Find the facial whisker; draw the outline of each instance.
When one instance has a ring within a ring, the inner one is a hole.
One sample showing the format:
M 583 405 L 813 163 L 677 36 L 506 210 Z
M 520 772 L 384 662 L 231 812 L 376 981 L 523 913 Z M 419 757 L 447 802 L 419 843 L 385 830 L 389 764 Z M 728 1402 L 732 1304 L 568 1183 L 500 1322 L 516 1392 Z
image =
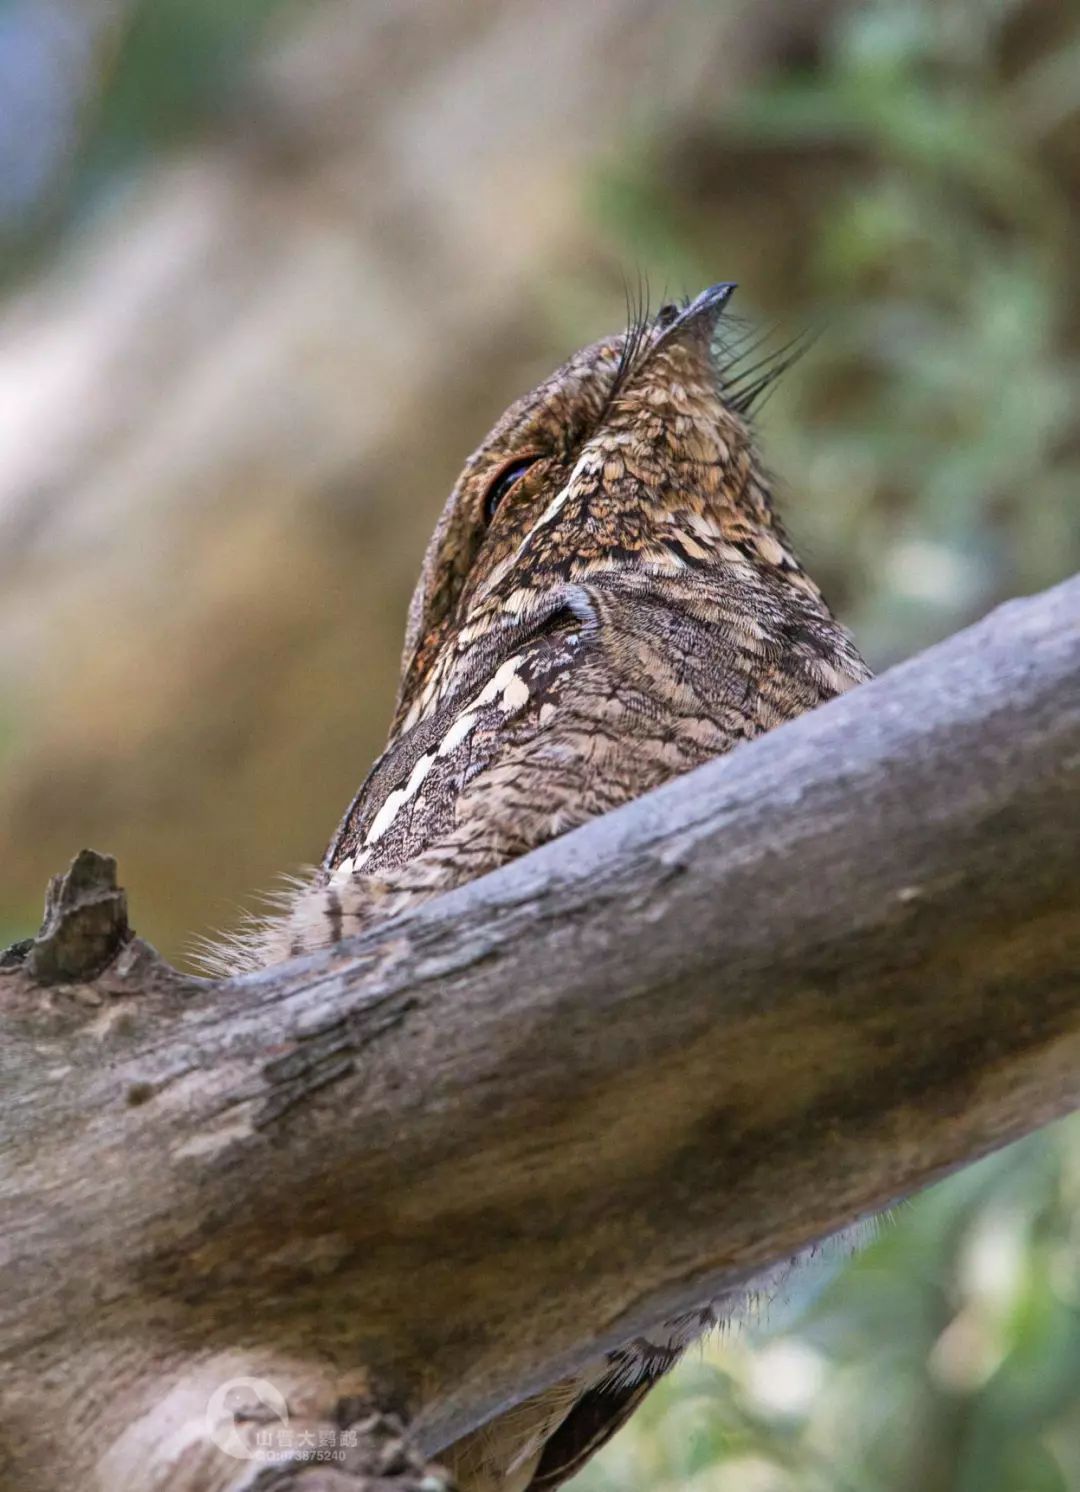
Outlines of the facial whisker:
M 734 391 L 734 398 L 731 390 L 724 390 L 729 402 L 736 411 L 742 414 L 750 413 L 763 394 L 767 394 L 787 371 L 799 360 L 816 339 L 817 333 L 808 331 L 801 334 L 763 363 L 764 371 L 748 385 L 741 381 Z
M 755 362 L 738 368 L 734 378 L 725 377 L 724 390 L 726 394 L 738 396 L 742 388 L 749 382 L 757 381 L 755 375 L 766 376 L 769 369 L 780 365 L 786 355 L 794 351 L 801 351 L 807 334 L 800 332 L 781 346 L 771 350 Z M 755 351 L 766 338 L 762 337 L 750 351 Z

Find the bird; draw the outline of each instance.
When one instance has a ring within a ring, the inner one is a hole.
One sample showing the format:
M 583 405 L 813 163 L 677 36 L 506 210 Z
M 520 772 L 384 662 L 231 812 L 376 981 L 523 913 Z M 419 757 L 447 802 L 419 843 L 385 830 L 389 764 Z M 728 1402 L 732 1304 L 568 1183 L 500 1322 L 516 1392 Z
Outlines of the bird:
M 870 676 L 866 663 L 796 555 L 779 516 L 756 443 L 754 410 L 792 358 L 789 349 L 760 357 L 728 309 L 735 285 L 722 281 L 687 301 L 631 307 L 624 330 L 586 346 L 507 410 L 465 464 L 434 529 L 409 608 L 399 686 L 387 743 L 341 820 L 317 872 L 289 894 L 280 911 L 225 952 L 227 970 L 258 966 L 338 942 L 495 868 L 853 688 Z M 764 1286 L 760 1279 L 602 1355 L 579 1373 L 504 1412 L 440 1454 L 465 1492 L 549 1492 L 580 1469 L 694 1341 Z

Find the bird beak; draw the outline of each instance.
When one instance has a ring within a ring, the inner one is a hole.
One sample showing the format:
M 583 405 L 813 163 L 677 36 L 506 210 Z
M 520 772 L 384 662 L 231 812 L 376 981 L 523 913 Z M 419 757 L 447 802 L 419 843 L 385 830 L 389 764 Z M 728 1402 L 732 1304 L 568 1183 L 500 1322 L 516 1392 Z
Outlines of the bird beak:
M 720 282 L 701 292 L 682 315 L 682 320 L 710 313 L 715 319 L 722 312 L 737 287 L 736 282 Z
M 701 292 L 685 310 L 681 312 L 661 334 L 654 346 L 655 350 L 678 343 L 686 344 L 695 341 L 711 344 L 719 320 L 727 304 L 737 287 L 735 282 L 720 282 Z

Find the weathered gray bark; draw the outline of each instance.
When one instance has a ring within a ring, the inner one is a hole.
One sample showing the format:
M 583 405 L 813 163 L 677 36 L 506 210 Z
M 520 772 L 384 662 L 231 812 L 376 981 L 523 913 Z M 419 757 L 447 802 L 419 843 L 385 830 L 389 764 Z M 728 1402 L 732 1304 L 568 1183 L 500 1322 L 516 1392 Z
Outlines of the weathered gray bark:
M 277 1384 L 301 1423 L 327 1423 L 352 1397 L 406 1410 L 424 1452 L 649 1322 L 1080 1104 L 1080 579 L 994 616 L 869 686 L 355 943 L 223 986 L 181 981 L 131 941 L 94 984 L 40 986 L 22 965 L 2 979 L 2 1306 L 4 1491 L 65 1486 L 210 1492 L 270 1479 L 205 1444 L 202 1407 L 221 1381 L 244 1374 Z M 100 907 L 123 938 L 122 901 L 106 888 L 84 926 L 55 892 L 47 941 L 28 955 L 40 974 L 61 968 L 69 934 L 101 957 Z M 276 1473 L 274 1485 L 351 1487 L 345 1472 Z

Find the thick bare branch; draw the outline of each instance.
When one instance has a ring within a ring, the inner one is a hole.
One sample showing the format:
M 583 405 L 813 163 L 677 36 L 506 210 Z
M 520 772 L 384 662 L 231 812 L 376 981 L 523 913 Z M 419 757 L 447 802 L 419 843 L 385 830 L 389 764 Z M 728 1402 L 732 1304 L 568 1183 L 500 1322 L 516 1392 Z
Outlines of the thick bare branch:
M 279 1384 L 295 1413 L 326 1422 L 351 1395 L 407 1410 L 425 1451 L 632 1331 L 1080 1104 L 1080 579 L 994 616 L 870 685 L 358 942 L 223 986 L 152 977 L 146 946 L 131 942 L 95 984 L 36 986 L 24 970 L 5 975 L 3 1064 L 3 1421 L 10 1467 L 0 1487 L 91 1486 L 209 1492 L 237 1484 L 237 1463 L 204 1442 L 206 1397 L 227 1377 L 248 1374 Z

